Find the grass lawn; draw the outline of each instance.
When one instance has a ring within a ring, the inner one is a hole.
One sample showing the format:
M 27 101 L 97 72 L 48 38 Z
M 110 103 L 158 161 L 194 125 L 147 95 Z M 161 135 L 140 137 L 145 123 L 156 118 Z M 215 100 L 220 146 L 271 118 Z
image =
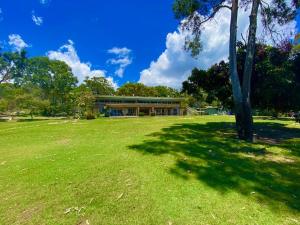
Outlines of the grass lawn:
M 114 119 L 104 118 L 92 121 L 73 121 L 55 120 L 24 122 L 0 122 L 0 224 L 54 224 L 129 225 L 188 225 L 205 224 L 270 225 L 274 224 L 287 225 L 300 225 L 300 126 L 289 120 L 256 120 L 256 128 L 259 140 L 254 144 L 249 144 L 236 140 L 234 133 L 234 118 L 227 116 L 204 116 L 202 117 L 162 117 L 123 119 Z

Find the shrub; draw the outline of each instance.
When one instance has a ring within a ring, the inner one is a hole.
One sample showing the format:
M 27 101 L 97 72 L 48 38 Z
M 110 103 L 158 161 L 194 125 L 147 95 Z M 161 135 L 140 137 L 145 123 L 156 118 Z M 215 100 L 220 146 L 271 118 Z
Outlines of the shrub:
M 139 112 L 139 116 L 142 116 L 140 117 L 145 116 L 145 113 L 143 112 Z
M 92 113 L 86 113 L 86 119 L 88 120 L 92 120 L 96 118 L 96 116 Z

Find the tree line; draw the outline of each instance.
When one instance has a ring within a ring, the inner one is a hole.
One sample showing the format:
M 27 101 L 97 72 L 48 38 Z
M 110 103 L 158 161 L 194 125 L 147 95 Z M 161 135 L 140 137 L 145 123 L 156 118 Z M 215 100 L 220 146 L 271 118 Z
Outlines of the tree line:
M 56 60 L 51 60 L 47 57 L 36 57 L 28 58 L 25 50 L 18 52 L 0 52 L 0 114 L 5 115 L 13 116 L 17 114 L 35 116 L 33 115 L 52 116 L 67 116 L 93 118 L 98 115 L 97 109 L 95 109 L 95 102 L 98 95 L 106 95 L 145 96 L 168 97 L 175 97 L 181 95 L 177 90 L 164 86 L 150 87 L 137 83 L 127 83 L 115 90 L 110 82 L 103 77 L 98 77 L 86 78 L 83 83 L 79 84 L 70 67 L 64 62 Z
M 197 56 L 203 48 L 201 40 L 201 35 L 205 25 L 210 21 L 212 21 L 221 10 L 226 10 L 230 13 L 229 40 L 229 72 L 231 83 L 234 107 L 237 134 L 240 139 L 251 142 L 253 141 L 253 119 L 251 101 L 251 89 L 255 50 L 256 50 L 258 21 L 261 20 L 262 28 L 264 32 L 264 37 L 271 39 L 274 43 L 278 43 L 287 33 L 280 32 L 278 27 L 282 27 L 296 19 L 297 10 L 300 6 L 300 0 L 295 0 L 288 2 L 281 0 L 272 0 L 268 2 L 260 0 L 233 0 L 229 1 L 225 0 L 174 0 L 173 9 L 176 18 L 181 20 L 181 29 L 188 32 L 185 41 L 185 49 L 191 52 L 192 56 Z M 248 11 L 249 19 L 249 24 L 246 35 L 245 44 L 245 58 L 242 72 L 239 70 L 238 65 L 237 48 L 238 22 L 240 19 L 238 16 L 240 10 Z
M 47 57 L 38 57 L 28 58 L 25 51 L 19 52 L 0 52 L 0 114 L 13 116 L 17 114 L 50 116 L 69 116 L 81 118 L 94 118 L 98 113 L 94 106 L 98 95 L 170 97 L 186 97 L 189 105 L 198 108 L 210 105 L 221 107 L 234 111 L 234 103 L 230 79 L 229 62 L 222 61 L 205 70 L 195 68 L 187 80 L 183 82 L 181 91 L 165 86 L 148 87 L 140 83 L 127 83 L 115 90 L 110 82 L 103 77 L 86 78 L 83 83 L 79 84 L 71 69 L 66 63 L 56 60 L 51 60 Z M 256 44 L 254 58 L 251 83 L 251 97 L 253 108 L 265 115 L 275 115 L 292 111 L 300 110 L 300 52 L 295 50 L 289 43 L 285 43 L 280 46 L 270 46 L 263 44 Z M 246 45 L 241 42 L 237 42 L 237 67 L 240 75 L 244 69 L 246 52 Z
M 285 43 L 281 46 L 270 46 L 263 44 L 256 44 L 251 80 L 251 99 L 253 108 L 265 115 L 272 115 L 276 116 L 280 113 L 287 113 L 290 111 L 295 111 L 300 110 L 300 52 L 295 50 L 289 43 Z M 230 79 L 229 63 L 222 61 L 210 67 L 207 71 L 195 68 L 187 80 L 182 83 L 182 91 L 192 96 L 192 104 L 199 107 L 214 103 L 234 111 L 234 103 Z M 237 51 L 237 67 L 241 82 L 242 80 L 241 74 L 244 69 L 246 53 L 246 45 L 239 41 Z

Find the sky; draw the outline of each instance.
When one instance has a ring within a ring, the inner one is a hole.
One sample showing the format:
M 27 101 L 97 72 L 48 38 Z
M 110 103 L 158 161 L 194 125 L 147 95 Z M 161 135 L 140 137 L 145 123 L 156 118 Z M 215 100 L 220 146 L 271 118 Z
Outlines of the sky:
M 75 1 L 71 0 L 0 0 L 0 43 L 5 50 L 13 50 L 18 51 L 22 48 L 26 48 L 30 57 L 37 56 L 47 56 L 51 59 L 56 59 L 64 61 L 71 67 L 73 72 L 78 78 L 81 83 L 86 76 L 103 76 L 110 80 L 115 88 L 127 82 L 139 82 L 149 85 L 165 85 L 180 89 L 182 81 L 186 79 L 194 67 L 206 69 L 213 64 L 228 58 L 228 41 L 229 11 L 221 11 L 214 20 L 207 24 L 202 37 L 204 49 L 196 60 L 183 50 L 184 38 L 186 34 L 178 29 L 179 21 L 175 19 L 172 10 L 173 0 L 153 0 L 149 1 L 131 0 L 112 0 L 108 1 L 94 0 Z M 240 11 L 238 32 L 243 33 L 247 32 L 248 16 L 247 12 Z M 292 22 L 287 29 L 294 30 L 296 25 Z

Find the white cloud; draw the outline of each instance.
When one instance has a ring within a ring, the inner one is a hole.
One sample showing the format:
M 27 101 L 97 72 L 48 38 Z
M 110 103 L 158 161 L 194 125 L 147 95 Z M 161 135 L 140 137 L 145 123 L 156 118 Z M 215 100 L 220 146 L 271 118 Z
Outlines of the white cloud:
M 115 90 L 119 87 L 117 83 L 115 82 L 114 81 L 113 77 L 109 76 L 105 78 L 110 82 L 110 83 Z
M 10 46 L 12 46 L 13 49 L 17 51 L 21 51 L 23 49 L 27 47 L 29 47 L 29 45 L 22 39 L 20 35 L 16 34 L 11 34 L 7 37 L 9 38 L 9 42 L 8 42 Z
M 35 15 L 35 11 L 32 11 L 32 20 L 37 26 L 41 26 L 43 23 L 43 18 Z
M 129 54 L 130 52 L 131 54 L 131 50 L 125 47 L 122 48 L 114 47 L 113 48 L 108 50 L 108 53 L 119 55 L 121 55 L 125 56 Z
M 82 62 L 81 61 L 74 46 L 73 40 L 69 40 L 68 43 L 62 46 L 56 51 L 51 51 L 47 52 L 47 55 L 50 59 L 64 61 L 71 68 L 73 73 L 78 79 L 80 83 L 87 77 L 105 77 L 107 71 L 103 70 L 93 70 L 90 63 L 86 63 Z M 116 89 L 117 85 L 111 77 L 107 77 L 107 78 Z
M 139 82 L 152 86 L 161 85 L 165 85 L 176 88 L 180 88 L 182 83 L 190 74 L 192 69 L 196 67 L 202 69 L 206 69 L 222 60 L 228 60 L 229 39 L 230 11 L 226 9 L 224 9 L 217 14 L 215 18 L 206 24 L 202 33 L 201 38 L 203 46 L 203 50 L 200 54 L 197 59 L 193 58 L 190 54 L 183 49 L 185 40 L 187 33 L 183 32 L 180 30 L 168 34 L 166 40 L 166 50 L 160 55 L 156 61 L 152 61 L 149 67 L 141 72 Z M 238 23 L 238 39 L 241 39 L 241 33 L 245 38 L 247 31 L 249 22 L 249 12 L 240 9 Z M 258 33 L 262 33 L 262 29 L 258 29 Z
M 116 55 L 115 56 L 115 57 L 108 60 L 107 59 L 107 63 L 113 65 L 117 66 L 117 68 L 115 71 L 115 75 L 116 75 L 121 78 L 123 77 L 126 67 L 132 64 L 132 59 L 130 56 L 131 50 L 125 47 L 121 48 L 115 47 L 113 48 L 108 50 L 108 53 Z

